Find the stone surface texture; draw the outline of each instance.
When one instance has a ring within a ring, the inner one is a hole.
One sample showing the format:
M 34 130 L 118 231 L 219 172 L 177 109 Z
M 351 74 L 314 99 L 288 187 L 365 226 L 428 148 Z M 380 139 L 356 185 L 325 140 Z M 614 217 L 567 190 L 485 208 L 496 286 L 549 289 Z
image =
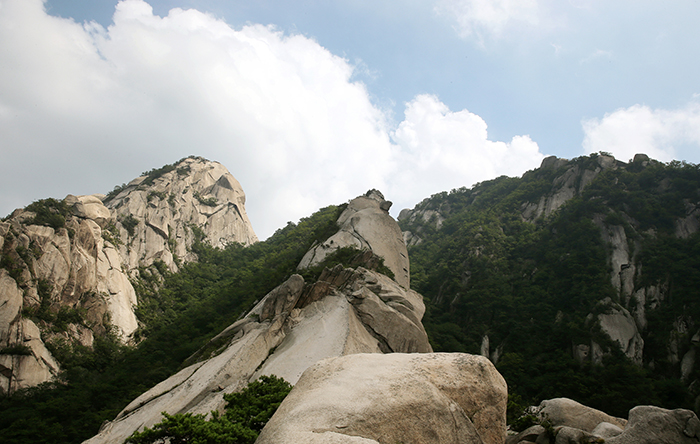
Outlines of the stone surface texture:
M 669 410 L 653 406 L 637 406 L 629 411 L 629 420 L 612 417 L 603 412 L 587 407 L 565 397 L 543 401 L 533 412 L 539 416 L 540 421 L 549 423 L 547 428 L 537 424 L 518 434 L 508 436 L 506 444 L 528 443 L 572 444 L 589 443 L 624 444 L 688 444 L 700 442 L 700 421 L 693 411 L 681 409 Z
M 160 259 L 172 272 L 177 270 L 177 258 L 184 262 L 196 259 L 189 249 L 198 233 L 214 247 L 237 241 L 245 245 L 258 241 L 244 209 L 245 197 L 240 185 L 222 165 L 199 158 L 186 158 L 157 175 L 144 175 L 110 195 L 67 196 L 63 201 L 68 210 L 64 227 L 55 228 L 32 224 L 35 214 L 24 209 L 15 210 L 0 226 L 0 252 L 5 263 L 13 264 L 12 269 L 0 269 L 0 349 L 11 349 L 21 354 L 0 354 L 0 394 L 52 380 L 61 369 L 44 346 L 44 341 L 56 339 L 92 346 L 94 337 L 114 329 L 123 342 L 129 342 L 138 325 L 134 309 L 138 302 L 130 279 L 138 276 L 139 267 L 148 267 Z M 46 321 L 31 322 L 32 316 L 43 304 L 55 313 L 61 309 L 78 310 L 85 313 L 83 322 L 68 325 L 67 330 L 56 333 Z
M 339 217 L 337 221 L 340 230 L 328 239 L 310 249 L 300 262 L 299 268 L 306 268 L 320 263 L 330 254 L 343 247 L 353 247 L 363 250 L 370 250 L 383 259 L 386 266 L 394 273 L 396 282 L 405 288 L 410 288 L 409 262 L 407 249 L 401 230 L 396 222 L 388 213 L 391 203 L 385 200 L 383 195 L 378 190 L 370 190 L 366 195 L 357 197 L 349 202 L 347 207 Z
M 243 318 L 212 339 L 211 343 L 221 345 L 204 357 L 204 361 L 194 364 L 143 394 L 128 406 L 96 436 L 87 442 L 92 443 L 120 442 L 136 430 L 160 422 L 162 411 L 173 413 L 204 413 L 224 409 L 223 395 L 241 389 L 260 376 L 274 374 L 294 384 L 308 367 L 322 359 L 358 353 L 411 352 L 432 352 L 430 345 L 420 321 L 425 309 L 420 295 L 404 288 L 384 275 L 359 267 L 355 269 L 339 267 L 325 270 L 317 282 L 306 284 L 301 276 L 294 275 L 267 295 Z M 383 323 L 367 325 L 363 318 L 382 319 Z
M 306 369 L 323 359 L 362 353 L 376 354 L 389 353 L 428 353 L 433 351 L 421 322 L 426 309 L 421 295 L 385 275 L 359 265 L 352 268 L 338 265 L 331 269 L 326 268 L 314 282 L 307 282 L 299 275 L 294 275 L 269 293 L 244 317 L 213 338 L 193 359 L 200 361 L 159 384 L 135 400 L 87 443 L 121 442 L 135 431 L 153 425 L 162 419 L 161 412 L 176 413 L 208 413 L 213 410 L 222 410 L 225 404 L 223 395 L 241 389 L 262 375 L 273 374 L 295 384 Z M 345 212 L 348 219 L 354 219 L 354 227 L 372 226 L 373 221 L 380 220 L 371 230 L 358 229 L 370 239 L 383 239 L 398 235 L 398 225 L 380 206 L 384 200 L 364 196 L 351 202 L 352 212 Z M 378 242 L 371 241 L 366 246 L 368 251 L 357 256 L 356 260 L 369 266 L 376 263 Z M 400 266 L 408 268 L 408 259 Z M 385 259 L 393 256 L 385 252 Z
M 606 422 L 622 428 L 626 425 L 627 419 L 613 417 L 601 411 L 588 407 L 568 398 L 556 398 L 554 399 L 542 401 L 537 410 L 538 416 L 549 421 L 553 427 L 562 426 L 566 426 L 585 431 L 590 433 L 602 422 Z
M 638 406 L 630 410 L 628 423 L 622 434 L 605 440 L 608 444 L 695 444 L 700 442 L 700 421 L 693 411 L 683 409 L 669 410 L 652 406 Z
M 313 443 L 475 443 L 503 443 L 505 438 L 505 413 L 507 398 L 506 384 L 491 362 L 480 356 L 461 354 L 394 354 L 381 355 L 371 354 L 358 354 L 323 360 L 307 370 L 264 429 L 256 442 L 260 444 Z

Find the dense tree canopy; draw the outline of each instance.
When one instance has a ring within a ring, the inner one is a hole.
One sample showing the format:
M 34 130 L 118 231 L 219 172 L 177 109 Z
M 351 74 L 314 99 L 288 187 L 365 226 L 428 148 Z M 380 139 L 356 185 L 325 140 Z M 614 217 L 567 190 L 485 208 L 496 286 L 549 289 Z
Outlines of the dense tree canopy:
M 413 287 L 426 297 L 427 311 L 424 323 L 435 350 L 480 353 L 485 334 L 489 336 L 490 350 L 518 403 L 527 404 L 562 395 L 622 417 L 636 404 L 654 404 L 669 407 L 693 407 L 690 390 L 679 381 L 679 365 L 668 361 L 667 344 L 674 320 L 681 315 L 695 326 L 700 318 L 700 237 L 697 233 L 686 240 L 675 235 L 675 220 L 686 216 L 685 202 L 700 202 L 700 168 L 689 164 L 633 163 L 602 171 L 583 191 L 550 216 L 528 221 L 522 216 L 524 208 L 554 190 L 553 182 L 570 168 L 595 169 L 596 156 L 578 158 L 560 168 L 543 168 L 526 173 L 522 178 L 503 177 L 469 188 L 438 194 L 420 204 L 421 208 L 440 212 L 445 219 L 438 229 L 435 219 L 402 220 L 402 228 L 419 234 L 423 242 L 410 248 Z M 634 257 L 642 271 L 636 278 L 636 287 L 668 284 L 668 296 L 662 305 L 648 311 L 648 327 L 642 333 L 645 343 L 643 368 L 631 363 L 589 318 L 604 309 L 599 302 L 606 299 L 627 305 L 611 282 L 610 249 L 593 218 L 601 216 L 606 224 L 623 226 Z M 602 366 L 578 362 L 572 357 L 573 344 L 590 344 L 593 340 L 608 350 Z M 691 346 L 690 337 L 680 338 L 681 354 Z

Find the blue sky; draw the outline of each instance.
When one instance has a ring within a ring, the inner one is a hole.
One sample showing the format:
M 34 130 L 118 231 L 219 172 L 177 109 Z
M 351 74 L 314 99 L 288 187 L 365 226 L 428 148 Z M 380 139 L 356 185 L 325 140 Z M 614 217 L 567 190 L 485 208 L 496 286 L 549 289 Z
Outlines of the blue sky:
M 604 150 L 625 161 L 640 151 L 662 161 L 677 159 L 700 163 L 700 1 L 497 0 L 315 1 L 133 0 L 0 0 L 0 155 L 0 215 L 40 198 L 106 192 L 146 171 L 194 153 L 222 163 L 240 180 L 248 197 L 247 209 L 260 238 L 324 205 L 343 202 L 371 188 L 379 188 L 394 204 L 392 215 L 437 192 L 468 185 L 504 174 L 514 176 L 538 166 L 544 156 L 574 157 Z

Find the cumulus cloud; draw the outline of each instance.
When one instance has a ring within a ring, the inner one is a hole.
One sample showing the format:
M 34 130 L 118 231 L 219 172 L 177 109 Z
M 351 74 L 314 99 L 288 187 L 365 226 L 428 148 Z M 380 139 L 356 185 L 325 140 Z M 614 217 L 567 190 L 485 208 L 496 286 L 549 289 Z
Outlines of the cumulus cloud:
M 487 38 L 499 38 L 508 27 L 520 25 L 535 26 L 539 25 L 541 21 L 541 8 L 537 0 L 437 0 L 436 9 L 439 13 L 451 16 L 457 23 L 456 29 L 463 38 L 475 37 L 482 45 Z
M 508 143 L 488 140 L 487 123 L 481 117 L 466 110 L 453 112 L 433 95 L 420 95 L 406 105 L 405 117 L 393 134 L 393 139 L 401 148 L 400 170 L 393 181 L 392 195 L 401 197 L 417 195 L 427 188 L 432 193 L 465 186 L 502 175 L 516 176 L 539 165 L 544 157 L 539 151 L 538 145 L 527 136 L 516 136 Z
M 0 210 L 5 214 L 38 198 L 103 192 L 144 172 L 194 153 L 223 163 L 242 184 L 248 197 L 247 207 L 252 223 L 261 238 L 325 205 L 343 202 L 371 188 L 379 188 L 400 207 L 411 206 L 432 193 L 481 181 L 500 174 L 519 174 L 542 159 L 536 144 L 524 135 L 508 143 L 488 141 L 484 120 L 466 111 L 452 112 L 434 96 L 419 96 L 407 105 L 406 118 L 394 131 L 383 111 L 372 103 L 364 84 L 353 80 L 354 66 L 303 35 L 286 35 L 272 27 L 252 24 L 238 29 L 200 11 L 175 9 L 160 18 L 144 0 L 123 0 L 117 5 L 111 26 L 106 29 L 95 23 L 80 23 L 46 14 L 41 0 L 5 0 L 0 3 L 0 129 Z
M 583 147 L 587 154 L 603 151 L 612 153 L 616 158 L 625 161 L 633 158 L 635 153 L 644 153 L 654 159 L 667 162 L 679 158 L 687 158 L 683 153 L 686 149 L 697 150 L 700 146 L 700 104 L 692 103 L 683 108 L 674 110 L 655 109 L 642 105 L 636 105 L 607 114 L 601 119 L 584 120 L 582 124 L 585 135 Z

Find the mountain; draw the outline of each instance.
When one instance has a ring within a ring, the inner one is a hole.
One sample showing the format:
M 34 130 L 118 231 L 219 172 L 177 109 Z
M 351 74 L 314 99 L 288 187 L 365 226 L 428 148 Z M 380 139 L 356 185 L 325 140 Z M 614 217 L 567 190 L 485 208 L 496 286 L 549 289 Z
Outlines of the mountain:
M 669 442 L 700 437 L 700 422 L 691 411 L 641 408 L 633 406 L 651 404 L 672 408 L 694 408 L 700 374 L 695 361 L 698 331 L 700 169 L 682 162 L 660 163 L 640 154 L 627 164 L 604 153 L 571 160 L 551 158 L 519 178 L 502 177 L 467 188 L 436 194 L 400 215 L 398 225 L 388 214 L 390 203 L 374 190 L 345 204 L 328 207 L 281 229 L 264 242 L 218 242 L 219 234 L 174 221 L 189 211 L 171 211 L 176 192 L 138 188 L 175 182 L 189 172 L 180 163 L 155 170 L 97 200 L 110 211 L 121 240 L 142 231 L 140 245 L 155 239 L 154 248 L 122 244 L 94 218 L 103 242 L 124 257 L 136 300 L 137 329 L 130 335 L 103 332 L 82 320 L 54 314 L 42 319 L 31 309 L 19 312 L 43 330 L 34 335 L 45 340 L 64 322 L 93 329 L 93 345 L 50 348 L 61 368 L 59 379 L 0 398 L 0 432 L 6 442 L 118 442 L 136 429 L 159 421 L 161 409 L 176 414 L 204 414 L 224 408 L 222 400 L 262 374 L 282 374 L 297 385 L 261 434 L 261 442 L 407 442 L 434 442 L 436 435 L 472 442 L 505 442 L 506 402 L 509 423 L 520 430 L 525 441 L 570 437 L 568 442 L 618 435 L 609 442 L 639 442 L 639 436 L 653 437 L 651 424 L 669 424 Z M 213 216 L 219 210 L 242 216 L 242 201 L 221 205 L 219 178 L 198 189 L 174 188 Z M 28 227 L 71 220 L 80 206 L 74 202 L 69 213 L 60 204 L 47 200 L 25 209 Z M 3 275 L 15 279 L 25 268 L 15 265 L 25 252 L 3 236 Z M 572 398 L 603 411 L 587 422 L 591 409 L 561 397 Z M 131 192 L 151 210 L 129 207 Z M 95 200 L 77 196 L 83 207 Z M 7 357 L 23 350 L 8 347 Z M 193 157 L 188 163 L 206 162 Z
M 139 303 L 133 283 L 143 278 L 160 276 L 159 270 L 176 272 L 180 265 L 197 259 L 191 247 L 198 238 L 218 248 L 233 242 L 249 245 L 258 241 L 245 211 L 245 195 L 239 183 L 221 164 L 196 157 L 189 157 L 178 162 L 149 172 L 106 195 L 68 196 L 64 200 L 46 199 L 17 210 L 0 223 L 0 249 L 2 253 L 0 275 L 0 393 L 8 393 L 55 379 L 62 367 L 54 355 L 58 348 L 76 346 L 92 347 L 96 336 L 114 335 L 123 343 L 135 341 L 140 326 L 135 311 Z
M 627 164 L 603 153 L 571 160 L 546 158 L 540 167 L 517 178 L 501 177 L 472 187 L 434 195 L 410 210 L 403 211 L 399 218 L 412 262 L 412 284 L 426 298 L 427 312 L 424 322 L 434 348 L 439 351 L 461 351 L 489 356 L 507 380 L 511 394 L 525 404 L 563 395 L 622 417 L 635 404 L 697 407 L 700 369 L 696 358 L 700 335 L 700 167 L 676 161 L 666 165 L 639 154 Z
M 151 427 L 162 419 L 161 413 L 176 414 L 208 414 L 211 410 L 223 411 L 225 394 L 240 390 L 263 375 L 275 375 L 295 384 L 306 369 L 322 359 L 360 353 L 426 353 L 432 351 L 421 322 L 424 311 L 422 296 L 401 285 L 406 279 L 395 280 L 375 269 L 383 270 L 391 276 L 408 272 L 408 262 L 398 225 L 388 213 L 390 205 L 377 190 L 372 190 L 365 195 L 357 197 L 346 205 L 336 221 L 338 231 L 327 239 L 314 245 L 299 263 L 298 271 L 307 275 L 294 274 L 266 295 L 241 319 L 235 322 L 218 334 L 195 355 L 194 362 L 138 397 L 122 410 L 113 422 L 103 425 L 99 434 L 86 442 L 91 444 L 121 442 L 142 427 Z M 352 268 L 336 263 L 342 256 Z M 355 248 L 359 239 L 364 240 L 364 249 Z M 403 248 L 392 248 L 399 242 Z

